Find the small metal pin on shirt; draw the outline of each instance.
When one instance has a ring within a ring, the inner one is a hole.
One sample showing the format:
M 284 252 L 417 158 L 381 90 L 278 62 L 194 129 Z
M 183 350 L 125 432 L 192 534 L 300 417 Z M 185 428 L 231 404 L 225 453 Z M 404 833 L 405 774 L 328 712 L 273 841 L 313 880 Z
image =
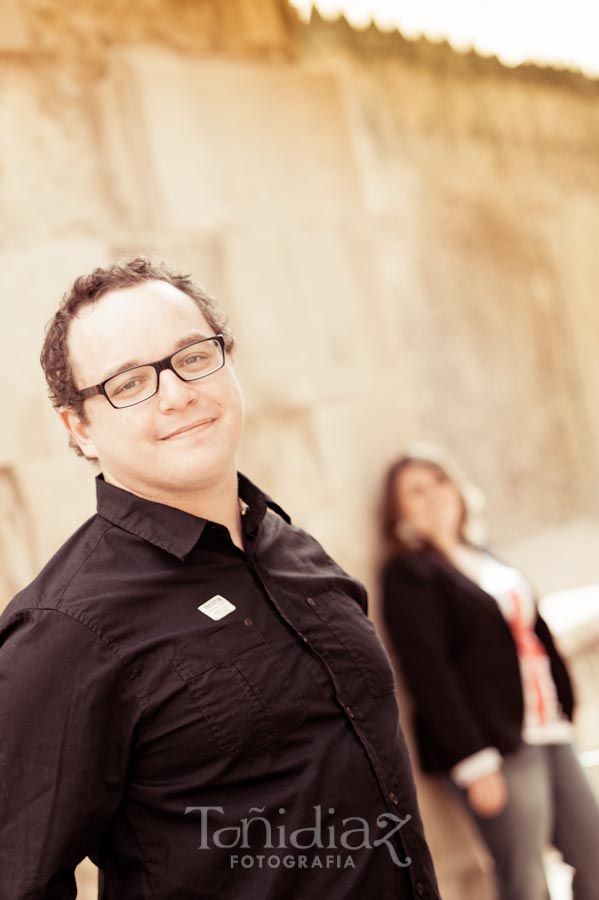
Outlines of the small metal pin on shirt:
M 198 606 L 198 610 L 215 621 L 217 621 L 228 615 L 236 609 L 234 605 L 222 595 L 218 594 Z

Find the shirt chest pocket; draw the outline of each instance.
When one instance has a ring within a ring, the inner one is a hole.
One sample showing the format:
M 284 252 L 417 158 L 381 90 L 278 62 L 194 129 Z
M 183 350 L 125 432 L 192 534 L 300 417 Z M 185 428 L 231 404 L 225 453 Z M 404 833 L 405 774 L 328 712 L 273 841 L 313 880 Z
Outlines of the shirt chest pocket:
M 319 641 L 322 647 L 317 647 L 327 659 L 334 670 L 340 666 L 339 652 L 344 653 L 343 667 L 351 666 L 363 680 L 370 695 L 375 698 L 386 696 L 394 691 L 394 674 L 387 654 L 377 634 L 373 623 L 362 611 L 354 599 L 341 592 L 332 590 L 317 596 L 307 598 L 307 604 L 326 628 L 326 632 Z
M 228 623 L 226 628 L 178 647 L 173 654 L 171 661 L 175 670 L 184 683 L 200 714 L 206 722 L 218 747 L 226 753 L 236 755 L 247 754 L 277 743 L 302 724 L 305 713 L 304 700 L 295 693 L 288 675 L 260 632 L 250 619 Z

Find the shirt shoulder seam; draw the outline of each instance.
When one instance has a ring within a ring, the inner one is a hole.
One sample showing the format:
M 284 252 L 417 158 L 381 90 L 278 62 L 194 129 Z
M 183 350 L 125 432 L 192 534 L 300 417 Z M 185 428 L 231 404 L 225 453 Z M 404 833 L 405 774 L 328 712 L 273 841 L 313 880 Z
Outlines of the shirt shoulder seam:
M 115 527 L 112 523 L 107 523 L 107 527 L 105 527 L 95 543 L 77 566 L 63 586 L 58 595 L 59 600 L 62 600 L 68 588 L 98 547 L 100 543 L 111 529 Z
M 89 631 L 107 647 L 122 667 L 128 679 L 133 686 L 135 695 L 143 712 L 146 708 L 147 700 L 144 692 L 139 690 L 140 686 L 137 681 L 138 673 L 132 665 L 128 657 L 122 653 L 116 642 L 96 626 L 81 616 L 53 605 L 46 605 L 42 602 L 34 606 L 22 607 L 14 612 L 13 619 L 23 618 L 23 614 L 31 612 L 49 612 L 58 614 L 72 621 L 76 622 Z

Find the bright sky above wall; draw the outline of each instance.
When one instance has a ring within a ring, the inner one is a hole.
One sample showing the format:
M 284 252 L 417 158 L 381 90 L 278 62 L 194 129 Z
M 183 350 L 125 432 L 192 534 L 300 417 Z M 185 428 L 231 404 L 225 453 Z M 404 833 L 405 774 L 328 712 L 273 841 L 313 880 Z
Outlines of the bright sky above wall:
M 501 0 L 492 3 L 481 0 L 315 0 L 289 0 L 306 21 L 313 7 L 317 8 L 323 17 L 333 20 L 343 13 L 355 28 L 365 28 L 372 21 L 382 30 L 398 29 L 406 38 L 414 39 L 423 35 L 432 41 L 447 39 L 458 52 L 473 48 L 481 55 L 497 55 L 504 64 L 513 66 L 528 61 L 551 66 L 579 69 L 592 76 L 599 76 L 599 6 L 591 0 Z

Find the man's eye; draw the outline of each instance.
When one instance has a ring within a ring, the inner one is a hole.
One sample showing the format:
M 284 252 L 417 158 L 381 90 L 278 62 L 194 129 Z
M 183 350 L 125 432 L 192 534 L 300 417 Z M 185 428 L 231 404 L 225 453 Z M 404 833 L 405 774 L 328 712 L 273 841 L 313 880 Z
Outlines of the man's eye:
M 187 357 L 183 361 L 183 365 L 187 365 L 191 366 L 200 364 L 206 361 L 209 357 L 209 355 L 205 353 L 195 353 Z
M 124 384 L 118 387 L 114 393 L 117 394 L 133 390 L 139 383 L 139 379 L 131 379 Z

